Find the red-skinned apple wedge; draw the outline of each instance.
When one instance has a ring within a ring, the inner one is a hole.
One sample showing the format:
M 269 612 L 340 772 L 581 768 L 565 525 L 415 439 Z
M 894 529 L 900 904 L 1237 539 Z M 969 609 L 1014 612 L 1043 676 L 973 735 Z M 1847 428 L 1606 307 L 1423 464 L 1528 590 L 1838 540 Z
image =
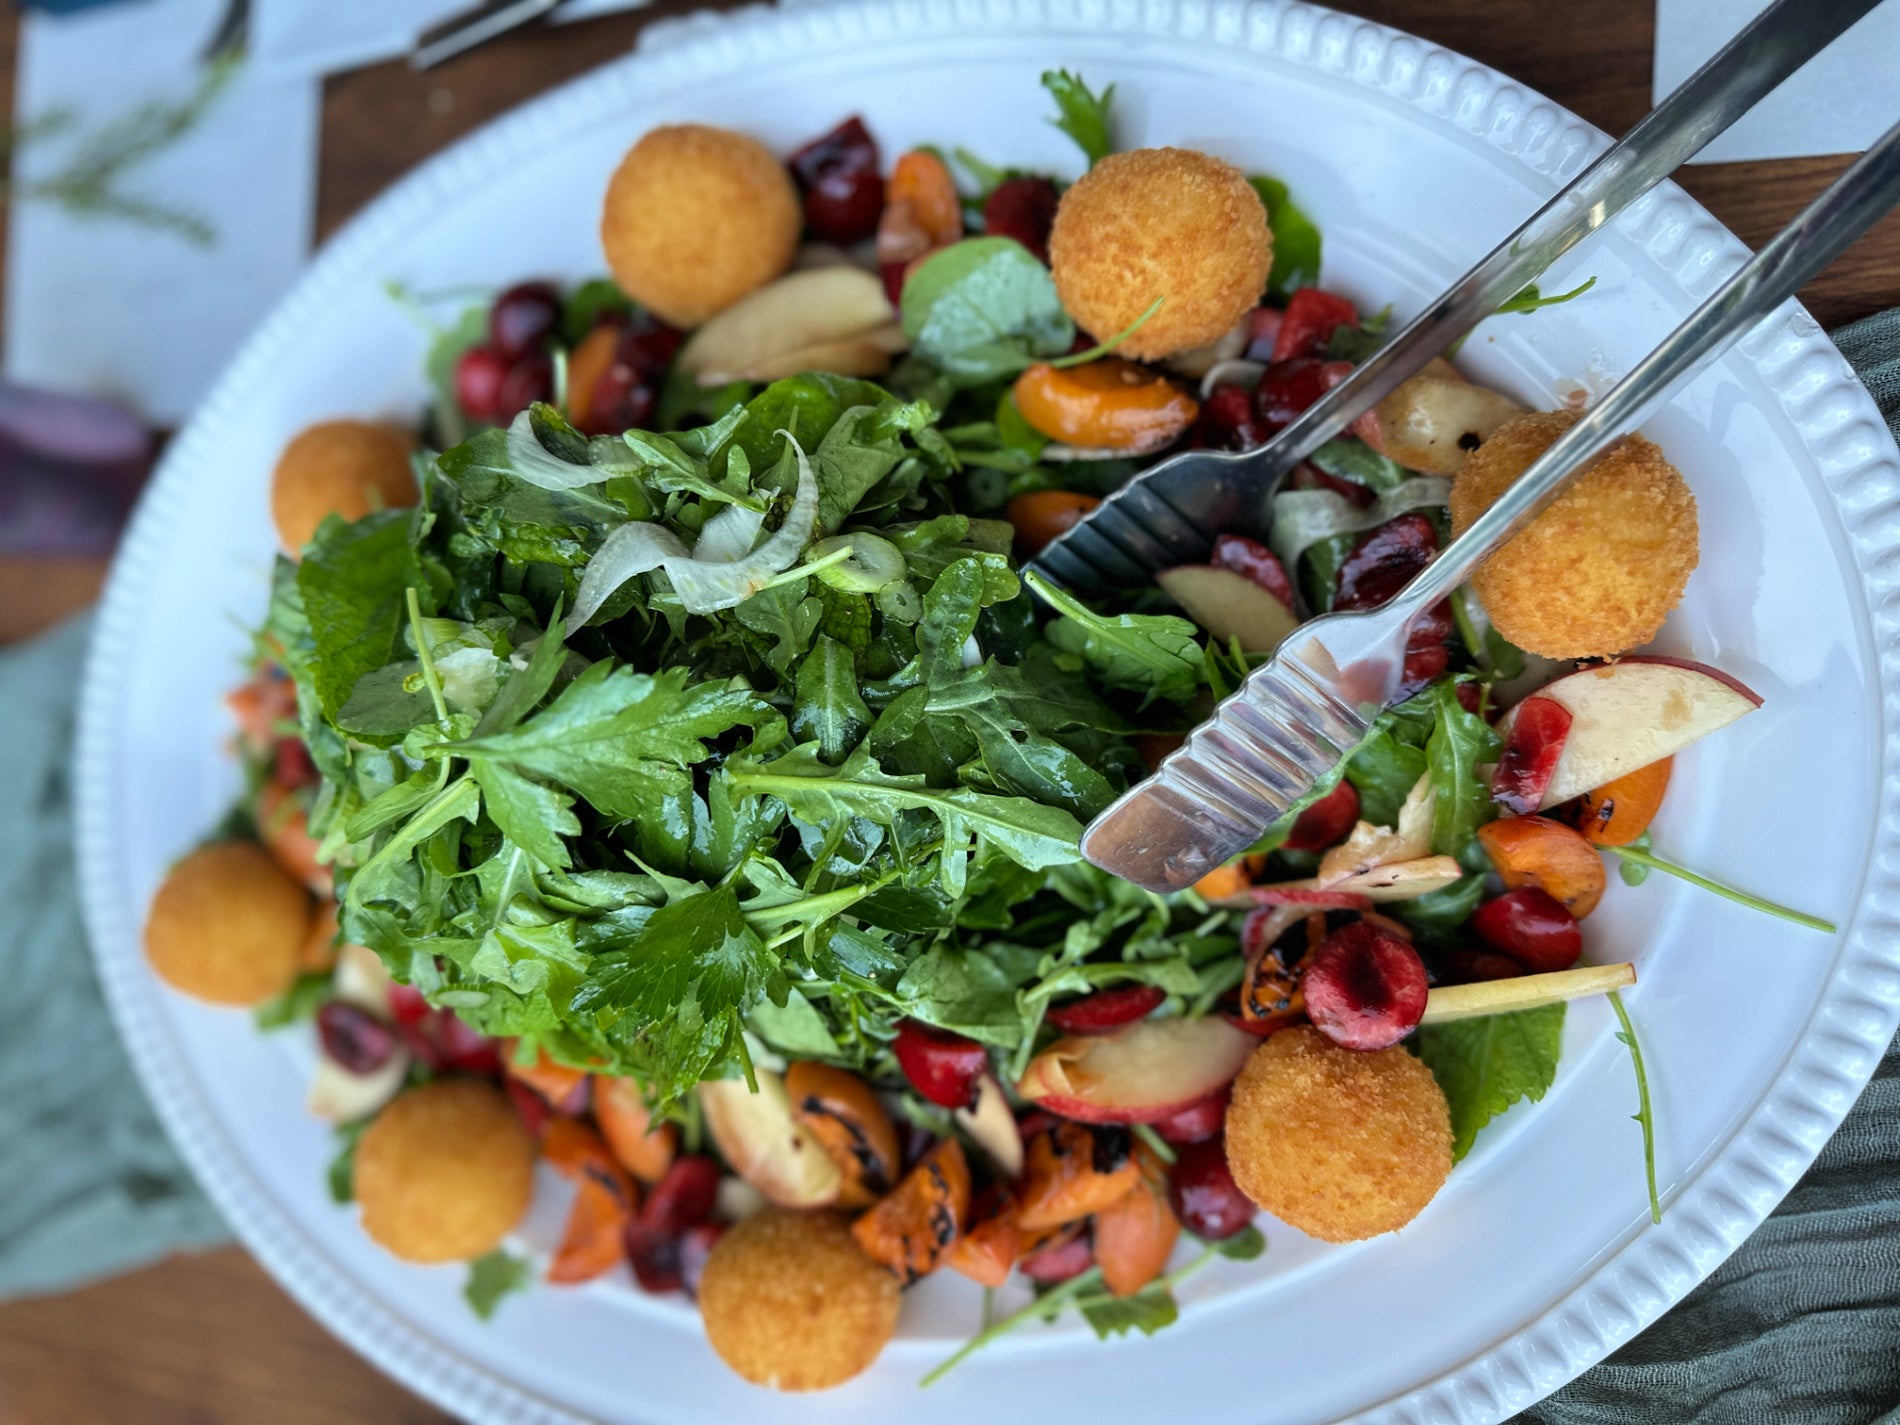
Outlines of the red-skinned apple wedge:
M 1536 696 L 1556 701 L 1571 713 L 1571 722 L 1555 769 L 1543 793 L 1538 809 L 1548 809 L 1666 757 L 1760 707 L 1761 698 L 1733 677 L 1709 666 L 1685 660 L 1644 655 L 1583 669 L 1558 679 L 1539 690 Z M 1498 723 L 1498 732 L 1509 742 L 1518 711 L 1514 709 Z
M 1236 1075 L 1257 1041 L 1217 1017 L 1199 1019 L 1141 1020 L 1116 1033 L 1063 1038 L 1036 1055 L 1016 1087 L 1019 1095 L 1060 1116 L 1091 1123 L 1157 1123 L 1219 1090 Z
M 1269 654 L 1299 623 L 1292 611 L 1280 600 L 1257 583 L 1230 569 L 1208 565 L 1191 565 L 1161 571 L 1155 578 L 1160 587 L 1179 603 L 1196 623 L 1223 643 L 1237 637 L 1246 653 Z

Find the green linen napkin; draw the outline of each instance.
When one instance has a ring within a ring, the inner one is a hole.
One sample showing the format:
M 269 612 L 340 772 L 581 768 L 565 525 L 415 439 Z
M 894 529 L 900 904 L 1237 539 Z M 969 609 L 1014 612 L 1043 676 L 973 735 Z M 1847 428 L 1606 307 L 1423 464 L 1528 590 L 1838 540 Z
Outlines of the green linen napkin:
M 53 1290 L 222 1239 L 223 1230 L 155 1123 L 104 1009 L 84 947 L 70 854 L 70 732 L 86 628 L 80 621 L 22 648 L 0 653 L 0 722 L 10 743 L 0 773 L 0 904 L 8 909 L 0 949 L 9 989 L 0 1007 L 0 1297 Z M 1773 1422 L 1777 1425 L 1900 1425 L 1900 1320 L 1900 1041 L 1896 1041 L 1862 1099 L 1781 1208 L 1711 1277 L 1649 1331 L 1517 1419 L 1537 1425 L 1628 1425 L 1632 1422 Z M 1900 310 L 1864 321 L 1834 336 L 1900 435 Z
M 82 927 L 72 850 L 70 779 L 75 701 L 91 620 L 82 618 L 0 656 L 0 725 L 7 741 L 0 768 L 0 963 L 6 991 L 0 995 L 0 1298 L 61 1290 L 149 1262 L 175 1249 L 198 1248 L 229 1235 L 158 1124 L 103 1003 Z

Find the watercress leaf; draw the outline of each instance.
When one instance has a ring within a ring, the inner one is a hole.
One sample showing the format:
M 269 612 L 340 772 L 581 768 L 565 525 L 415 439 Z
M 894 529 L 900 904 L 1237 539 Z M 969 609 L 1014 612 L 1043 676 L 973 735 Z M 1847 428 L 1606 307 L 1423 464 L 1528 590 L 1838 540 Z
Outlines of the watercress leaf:
M 510 1294 L 524 1290 L 532 1284 L 532 1268 L 526 1260 L 513 1256 L 504 1249 L 498 1248 L 470 1264 L 463 1295 L 477 1317 L 485 1321 L 491 1319 L 500 1302 Z
M 1451 1110 L 1454 1161 L 1468 1153 L 1480 1128 L 1520 1099 L 1540 1100 L 1553 1082 L 1560 1053 L 1565 1005 L 1557 1003 L 1535 1009 L 1424 1026 L 1417 1032 L 1415 1047 L 1445 1093 Z
M 1021 372 L 1036 358 L 1059 355 L 1073 344 L 1074 327 L 1060 301 L 1048 269 L 1016 241 L 1005 237 L 965 239 L 926 258 L 907 279 L 901 301 L 902 324 L 916 354 L 934 365 L 959 386 L 979 385 Z
M 1477 769 L 1482 764 L 1496 762 L 1501 745 L 1498 736 L 1483 719 L 1465 709 L 1457 698 L 1457 684 L 1448 678 L 1432 686 L 1431 695 L 1436 723 L 1426 747 L 1426 757 L 1436 793 L 1432 841 L 1434 854 L 1459 855 L 1473 839 L 1479 826 L 1496 816 L 1496 808 Z
M 1092 93 L 1079 75 L 1063 70 L 1043 72 L 1041 83 L 1055 99 L 1059 113 L 1053 124 L 1076 142 L 1092 166 L 1113 151 L 1110 129 L 1110 108 L 1115 87 L 1111 84 L 1098 96 Z
M 361 677 L 395 659 L 406 619 L 405 596 L 410 587 L 428 593 L 414 549 L 425 517 L 417 510 L 379 511 L 351 524 L 332 514 L 319 528 L 296 571 L 297 586 L 313 644 L 310 664 L 314 688 L 325 715 L 334 723 Z M 433 602 L 423 597 L 424 613 L 433 613 Z
M 835 640 L 820 634 L 797 671 L 791 729 L 800 740 L 816 739 L 827 761 L 836 761 L 847 755 L 869 729 L 873 719 L 859 692 L 856 672 L 850 651 Z
M 705 741 L 740 725 L 760 726 L 771 710 L 751 692 L 711 683 L 690 684 L 684 668 L 646 675 L 605 661 L 595 664 L 566 687 L 545 710 L 506 732 L 471 739 L 457 748 L 465 755 L 489 757 L 562 783 L 609 816 L 635 819 L 691 782 L 687 769 L 710 755 Z

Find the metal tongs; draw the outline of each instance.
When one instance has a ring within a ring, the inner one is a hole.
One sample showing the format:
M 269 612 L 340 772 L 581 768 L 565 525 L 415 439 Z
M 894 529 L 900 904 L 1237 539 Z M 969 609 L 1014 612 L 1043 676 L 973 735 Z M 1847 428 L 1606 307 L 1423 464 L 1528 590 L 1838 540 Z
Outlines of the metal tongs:
M 1464 582 L 1484 558 L 1536 515 L 1608 443 L 1631 430 L 1676 384 L 1720 353 L 1818 273 L 1900 199 L 1900 125 L 1896 125 L 1539 457 L 1510 489 L 1392 600 L 1374 611 L 1329 614 L 1302 625 L 1158 769 L 1089 824 L 1080 847 L 1093 864 L 1155 892 L 1182 889 L 1244 850 L 1355 748 L 1397 692 L 1411 623 Z M 1044 550 L 1031 566 L 1055 582 L 1086 594 L 1147 583 L 1160 568 L 1205 561 L 1217 533 L 1236 528 L 1265 503 L 1286 473 L 1689 158 L 1876 5 L 1879 0 L 1778 0 L 1657 108 L 1338 386 L 1260 449 L 1248 452 L 1195 451 L 1161 462 L 1133 480 Z

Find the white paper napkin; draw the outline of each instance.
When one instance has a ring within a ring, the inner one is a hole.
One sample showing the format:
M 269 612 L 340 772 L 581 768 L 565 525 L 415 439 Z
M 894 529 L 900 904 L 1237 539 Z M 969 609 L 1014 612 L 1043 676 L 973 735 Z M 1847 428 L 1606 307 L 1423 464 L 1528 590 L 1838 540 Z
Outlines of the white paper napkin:
M 122 187 L 202 217 L 217 233 L 209 248 L 118 219 L 82 219 L 46 202 L 15 203 L 9 213 L 4 371 L 13 380 L 123 400 L 152 422 L 170 424 L 188 416 L 234 351 L 292 281 L 307 256 L 313 224 L 320 96 L 315 80 L 268 83 L 242 70 L 195 130 L 127 173 Z M 63 16 L 29 13 L 22 25 L 16 105 L 22 121 L 68 106 L 76 113 L 81 136 L 146 100 L 188 96 L 199 79 L 199 56 L 223 11 L 222 0 L 144 0 Z M 59 168 L 70 151 L 64 142 L 25 145 L 15 160 L 25 183 Z
M 1696 162 L 1738 161 L 1861 152 L 1900 118 L 1900 0 L 1886 0 L 1704 150 Z M 1653 92 L 1659 102 L 1768 5 L 1766 0 L 1658 0 Z

